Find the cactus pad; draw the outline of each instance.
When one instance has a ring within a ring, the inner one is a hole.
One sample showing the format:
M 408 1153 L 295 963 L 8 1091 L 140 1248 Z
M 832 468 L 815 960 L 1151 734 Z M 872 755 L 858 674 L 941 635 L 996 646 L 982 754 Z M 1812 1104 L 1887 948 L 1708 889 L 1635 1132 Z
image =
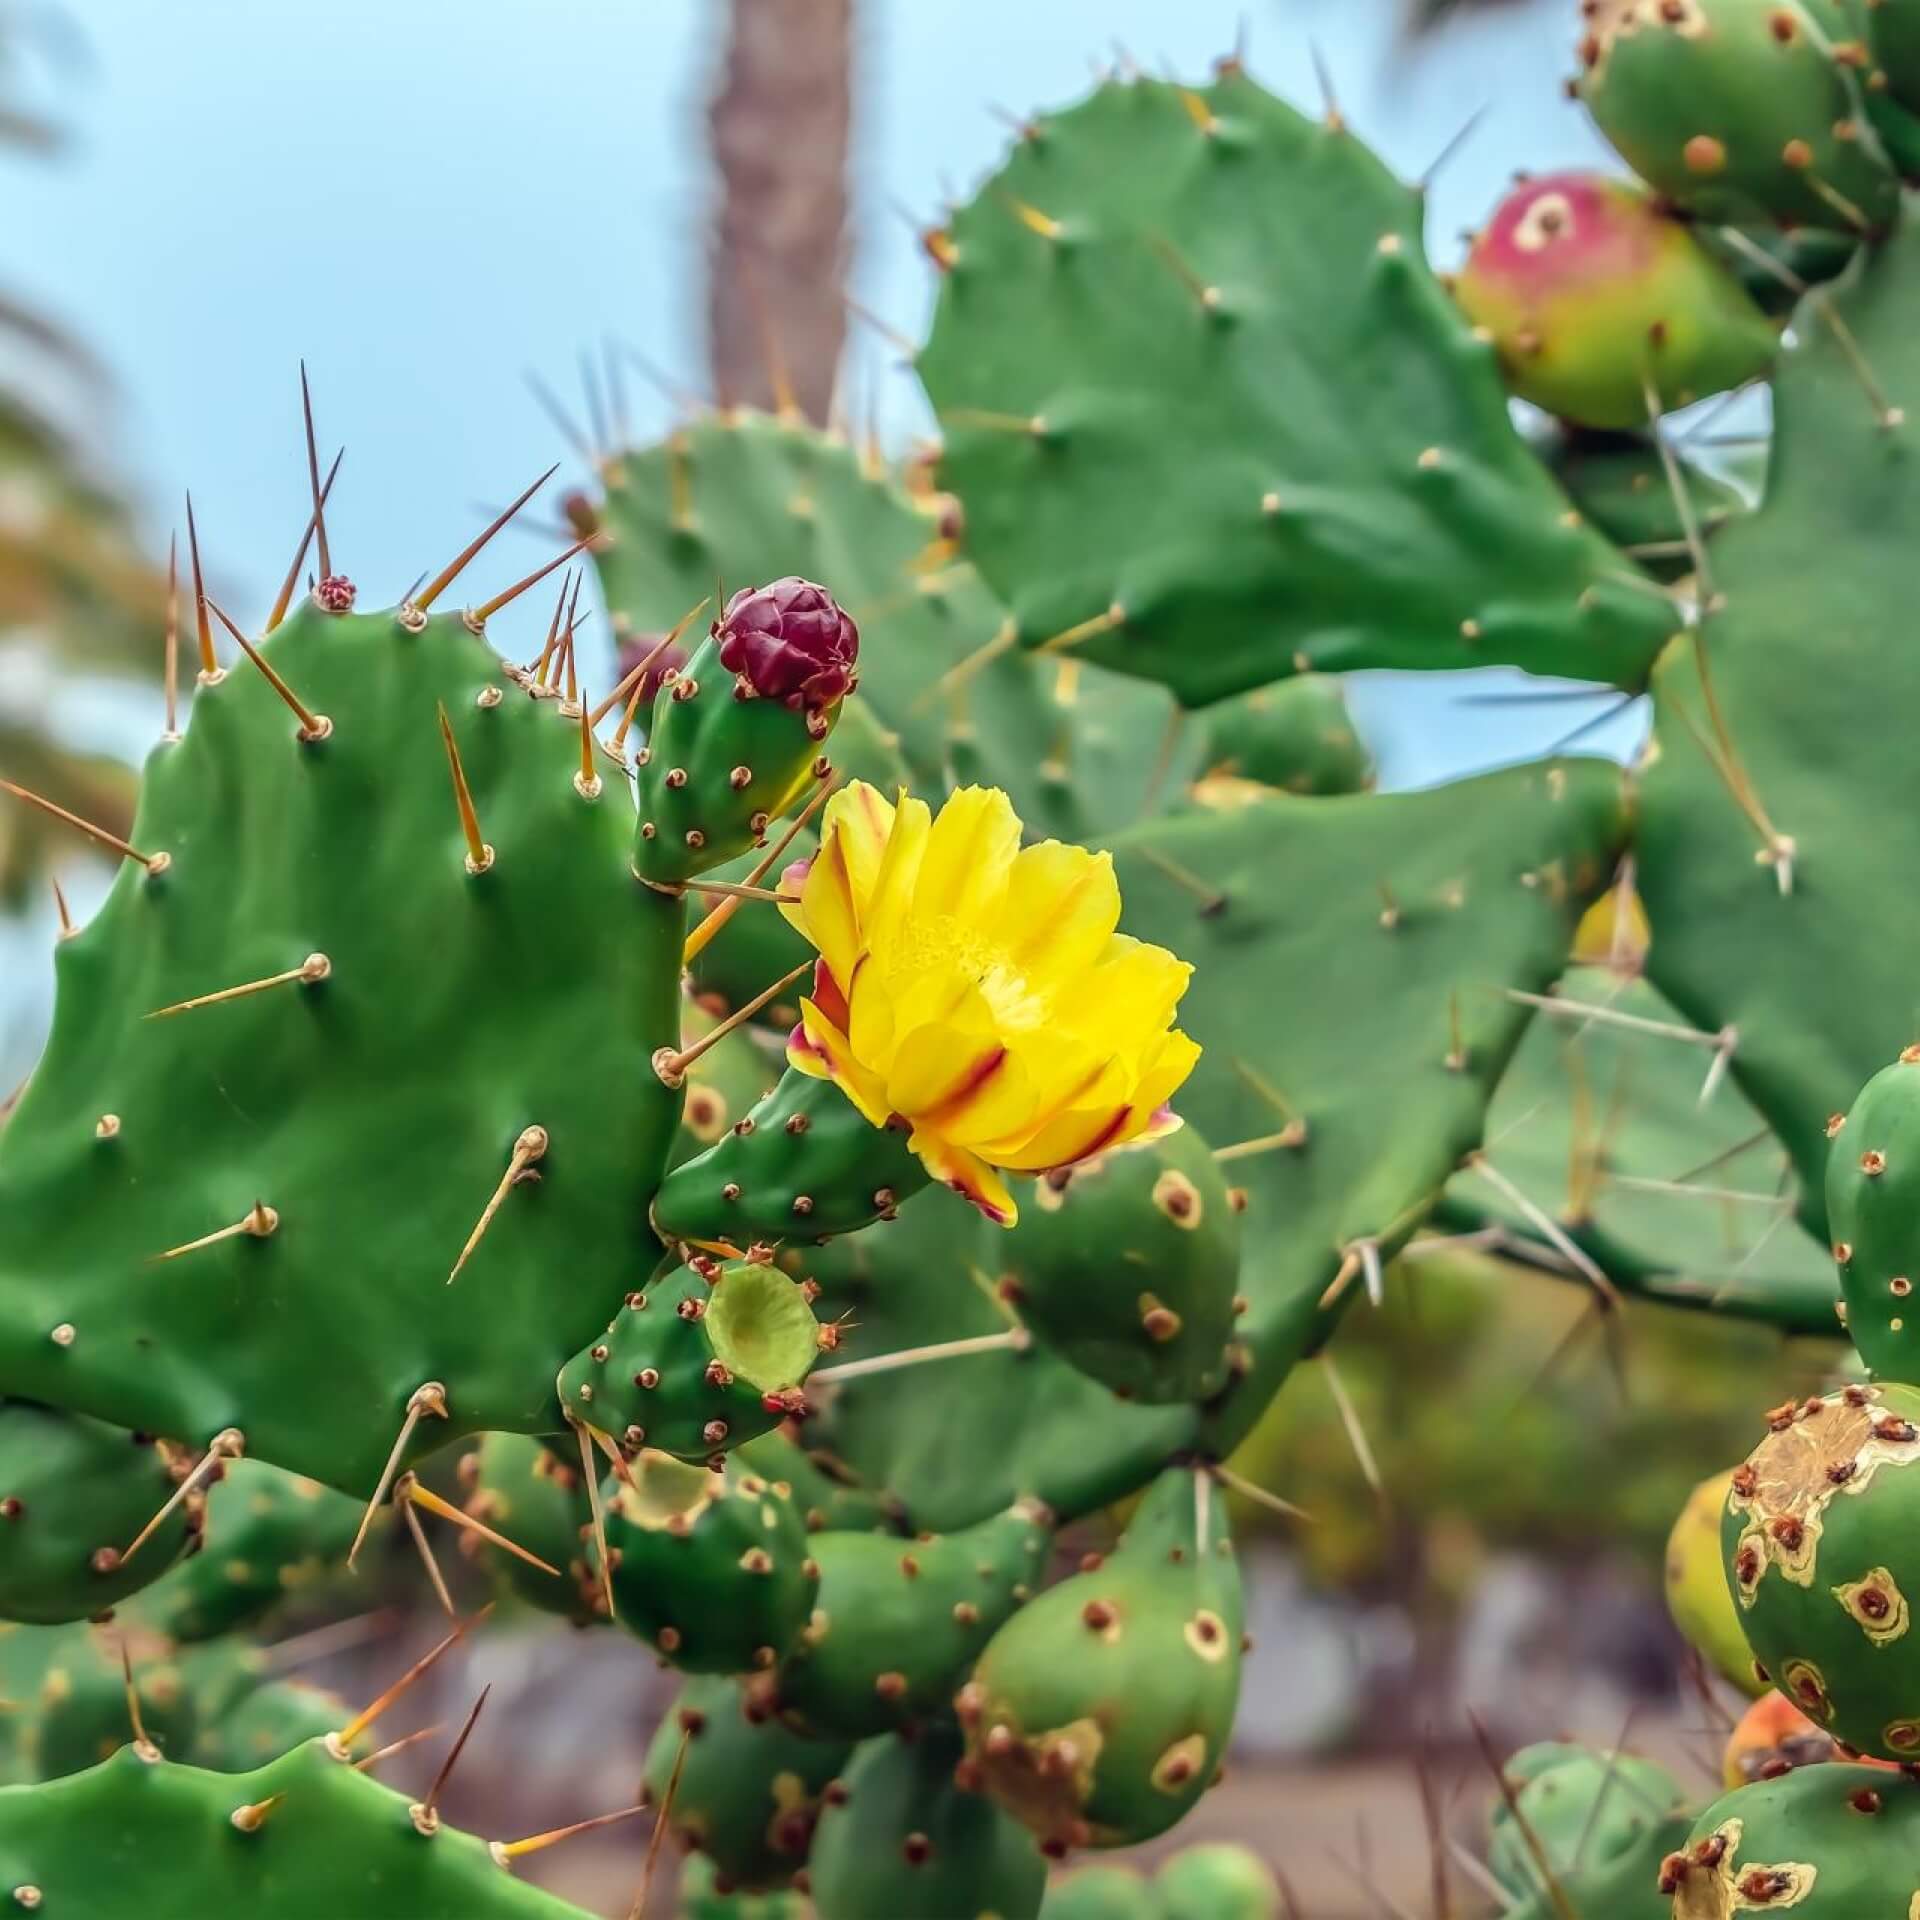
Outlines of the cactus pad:
M 1899 1380 L 1914 1379 L 1920 1351 L 1920 1313 L 1913 1305 L 1916 1269 L 1920 1269 L 1920 1199 L 1906 1195 L 1920 1171 L 1920 1047 L 1910 1047 L 1869 1081 L 1844 1119 L 1837 1115 L 1828 1123 L 1832 1141 L 1826 1184 L 1828 1219 L 1845 1302 L 1847 1330 L 1862 1359 L 1877 1377 Z

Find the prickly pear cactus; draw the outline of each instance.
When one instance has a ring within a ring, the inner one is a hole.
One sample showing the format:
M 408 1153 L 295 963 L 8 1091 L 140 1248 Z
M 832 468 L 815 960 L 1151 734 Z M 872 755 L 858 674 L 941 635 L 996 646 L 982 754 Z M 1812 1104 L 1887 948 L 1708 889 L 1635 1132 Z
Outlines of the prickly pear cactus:
M 1701 1482 L 1690 1495 L 1669 1536 L 1664 1562 L 1665 1591 L 1670 1615 L 1681 1634 L 1715 1673 L 1752 1699 L 1766 1694 L 1770 1684 L 1758 1676 L 1738 1608 L 1728 1583 L 1721 1548 L 1722 1521 L 1735 1469 L 1730 1469 Z

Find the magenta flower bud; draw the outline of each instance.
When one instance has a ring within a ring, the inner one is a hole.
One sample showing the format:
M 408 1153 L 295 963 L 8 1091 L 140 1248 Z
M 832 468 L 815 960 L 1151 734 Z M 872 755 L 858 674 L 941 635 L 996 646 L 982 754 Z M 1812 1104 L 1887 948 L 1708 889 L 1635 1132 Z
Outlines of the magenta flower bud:
M 822 586 L 790 575 L 759 589 L 744 589 L 733 596 L 715 630 L 721 663 L 761 697 L 777 699 L 794 708 L 818 709 L 839 700 L 854 686 L 858 646 L 857 626 Z
M 352 611 L 355 603 L 357 591 L 353 582 L 345 576 L 336 574 L 321 579 L 314 591 L 317 602 L 327 612 L 338 615 Z

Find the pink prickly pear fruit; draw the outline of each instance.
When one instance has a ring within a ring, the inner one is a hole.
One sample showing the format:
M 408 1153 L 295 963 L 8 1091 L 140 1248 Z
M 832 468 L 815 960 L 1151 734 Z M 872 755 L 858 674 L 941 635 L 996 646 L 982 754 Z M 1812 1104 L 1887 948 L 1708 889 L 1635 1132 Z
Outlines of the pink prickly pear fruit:
M 1479 235 L 1454 285 L 1455 296 L 1470 319 L 1494 339 L 1513 392 L 1561 418 L 1589 428 L 1618 429 L 1645 425 L 1651 415 L 1736 387 L 1766 372 L 1777 349 L 1777 334 L 1753 300 L 1684 223 L 1663 212 L 1649 195 L 1627 183 L 1596 174 L 1565 172 L 1528 179 L 1507 196 Z

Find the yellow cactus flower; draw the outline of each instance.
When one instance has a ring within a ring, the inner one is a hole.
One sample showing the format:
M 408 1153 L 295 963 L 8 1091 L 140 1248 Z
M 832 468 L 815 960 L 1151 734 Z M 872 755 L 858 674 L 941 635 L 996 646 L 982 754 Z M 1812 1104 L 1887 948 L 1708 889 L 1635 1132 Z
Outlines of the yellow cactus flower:
M 1001 1170 L 1037 1173 L 1176 1127 L 1166 1104 L 1191 1071 L 1201 1049 L 1171 1024 L 1192 969 L 1165 950 L 1116 933 L 1121 903 L 1110 856 L 1052 840 L 1021 849 L 1021 825 L 1004 791 L 968 787 L 951 794 L 935 819 L 925 803 L 902 794 L 896 807 L 866 783 L 850 783 L 825 808 L 819 852 L 782 886 L 800 900 L 781 911 L 819 953 L 813 992 L 789 1043 L 789 1061 L 801 1071 L 834 1081 L 873 1126 L 905 1121 L 911 1148 L 935 1178 L 962 1193 L 998 1224 L 1011 1225 L 1018 1212 Z

